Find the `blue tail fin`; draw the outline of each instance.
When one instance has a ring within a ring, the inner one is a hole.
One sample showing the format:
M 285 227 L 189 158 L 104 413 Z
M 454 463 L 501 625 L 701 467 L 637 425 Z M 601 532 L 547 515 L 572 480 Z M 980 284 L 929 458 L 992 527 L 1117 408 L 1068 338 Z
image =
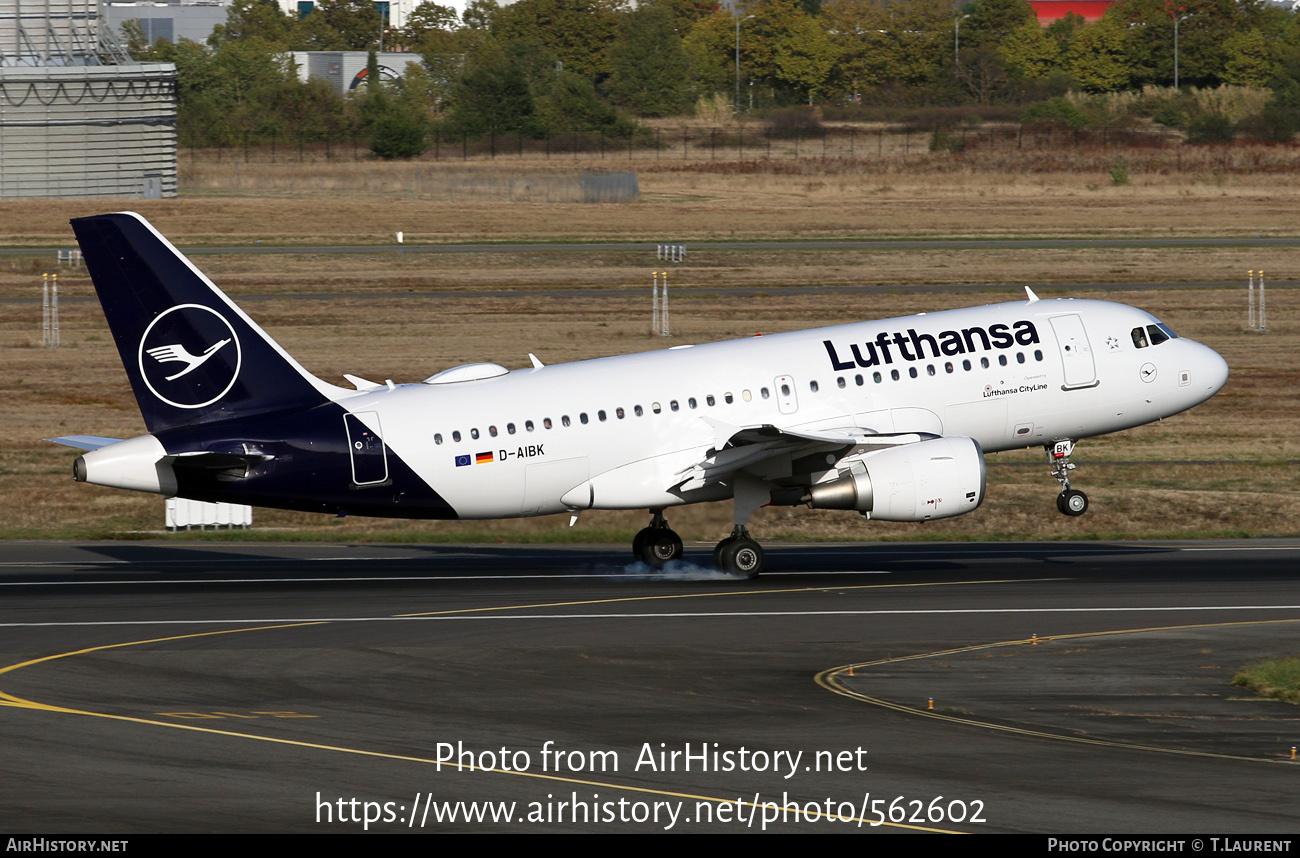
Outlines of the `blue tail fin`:
M 309 374 L 140 215 L 127 212 L 74 219 L 71 223 L 149 432 L 273 411 L 309 408 L 338 398 L 343 391 Z

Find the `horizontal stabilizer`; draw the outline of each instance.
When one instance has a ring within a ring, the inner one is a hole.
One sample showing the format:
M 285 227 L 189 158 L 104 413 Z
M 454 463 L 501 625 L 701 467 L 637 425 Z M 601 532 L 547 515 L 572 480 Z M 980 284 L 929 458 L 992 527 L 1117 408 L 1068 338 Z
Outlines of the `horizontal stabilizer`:
M 83 450 L 96 450 L 119 442 L 121 439 L 87 435 L 74 435 L 45 439 L 47 441 Z

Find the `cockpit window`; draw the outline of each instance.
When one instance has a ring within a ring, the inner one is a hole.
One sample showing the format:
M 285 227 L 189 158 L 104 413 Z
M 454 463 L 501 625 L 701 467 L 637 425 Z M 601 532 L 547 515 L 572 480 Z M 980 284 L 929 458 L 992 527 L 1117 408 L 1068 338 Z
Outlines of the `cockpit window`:
M 1162 324 L 1148 325 L 1147 329 L 1152 345 L 1158 345 L 1166 341 L 1175 337 L 1172 331 Z
M 1136 348 L 1146 348 L 1148 345 L 1144 328 L 1140 327 L 1137 327 L 1132 330 L 1131 334 L 1133 343 Z

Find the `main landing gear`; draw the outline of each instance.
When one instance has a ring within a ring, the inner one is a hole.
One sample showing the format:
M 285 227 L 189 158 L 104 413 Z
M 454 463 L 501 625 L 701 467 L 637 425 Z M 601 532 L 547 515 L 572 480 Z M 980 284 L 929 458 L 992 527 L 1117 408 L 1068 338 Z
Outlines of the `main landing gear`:
M 662 513 L 662 509 L 652 510 L 652 523 L 637 533 L 633 540 L 633 554 L 639 560 L 655 568 L 661 568 L 670 561 L 681 559 L 684 550 L 682 540 L 678 534 L 670 529 Z
M 745 525 L 752 513 L 771 501 L 771 489 L 765 482 L 741 473 L 736 477 L 734 487 L 735 506 L 733 531 L 715 547 L 713 554 L 714 565 L 720 570 L 746 578 L 755 578 L 763 571 L 765 554 L 761 545 L 750 536 Z M 632 546 L 634 557 L 654 568 L 661 568 L 671 561 L 680 559 L 683 554 L 683 544 L 680 536 L 670 529 L 664 517 L 662 509 L 651 509 L 652 520 L 649 526 L 638 532 L 634 538 Z
M 714 565 L 719 569 L 748 578 L 757 577 L 762 570 L 764 562 L 764 553 L 761 545 L 751 538 L 745 526 L 736 523 L 731 534 L 718 543 L 713 552 Z
M 1052 474 L 1063 487 L 1056 501 L 1058 511 L 1067 516 L 1081 516 L 1087 511 L 1089 503 L 1086 493 L 1071 488 L 1069 474 L 1077 466 L 1069 460 L 1077 442 L 1066 439 L 1044 448 L 1048 456 Z

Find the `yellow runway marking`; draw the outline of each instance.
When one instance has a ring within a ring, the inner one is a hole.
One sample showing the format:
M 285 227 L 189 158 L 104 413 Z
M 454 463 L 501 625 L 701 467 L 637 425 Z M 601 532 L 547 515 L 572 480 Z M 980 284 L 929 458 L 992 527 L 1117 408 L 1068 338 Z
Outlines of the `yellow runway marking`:
M 885 664 L 949 656 L 988 649 L 1033 645 L 1030 639 L 988 643 L 934 652 L 882 659 L 831 668 L 818 673 L 814 678 L 817 684 L 837 694 L 884 708 L 917 716 L 1007 733 L 1089 745 L 1198 757 L 1256 762 L 1290 762 L 1286 761 L 1192 750 L 1166 748 L 1114 741 L 1072 736 L 991 723 L 917 708 L 870 696 L 850 689 L 841 681 L 846 674 Z M 1098 632 L 1089 632 L 1037 637 L 1039 645 L 1048 642 L 1173 630 L 1295 623 L 1300 620 L 1265 620 L 1152 627 Z
M 0 705 L 27 709 L 93 717 L 138 724 L 381 759 L 438 765 L 438 761 L 433 759 L 251 734 L 228 730 L 50 705 L 17 697 L 0 690 Z M 749 590 L 718 593 L 692 593 L 460 609 L 398 615 L 407 617 L 445 615 L 638 601 L 699 598 L 721 596 L 774 595 L 832 590 L 904 588 L 1006 583 L 1013 579 L 992 579 L 980 581 L 942 582 L 919 584 L 883 584 L 790 588 L 778 590 Z M 702 795 L 531 772 L 442 763 L 446 767 L 526 777 L 541 780 L 727 805 L 733 804 L 757 810 L 771 804 Z M 325 622 L 306 622 L 213 631 L 102 645 L 37 658 L 0 668 L 0 675 L 39 664 L 96 652 L 159 643 L 248 632 L 298 628 L 329 624 Z M 873 828 L 886 827 L 934 833 L 965 833 L 961 831 L 834 815 L 816 811 L 804 817 L 855 823 Z
M 920 583 L 907 583 L 801 587 L 776 590 L 752 590 L 641 596 L 518 605 L 399 614 L 393 616 L 401 617 L 439 616 L 466 613 L 532 609 L 551 607 L 564 607 L 645 601 L 691 599 L 731 596 L 774 595 L 839 590 L 916 588 L 1023 582 L 1041 582 L 1067 579 L 1057 578 L 1038 579 L 992 579 L 972 581 Z

